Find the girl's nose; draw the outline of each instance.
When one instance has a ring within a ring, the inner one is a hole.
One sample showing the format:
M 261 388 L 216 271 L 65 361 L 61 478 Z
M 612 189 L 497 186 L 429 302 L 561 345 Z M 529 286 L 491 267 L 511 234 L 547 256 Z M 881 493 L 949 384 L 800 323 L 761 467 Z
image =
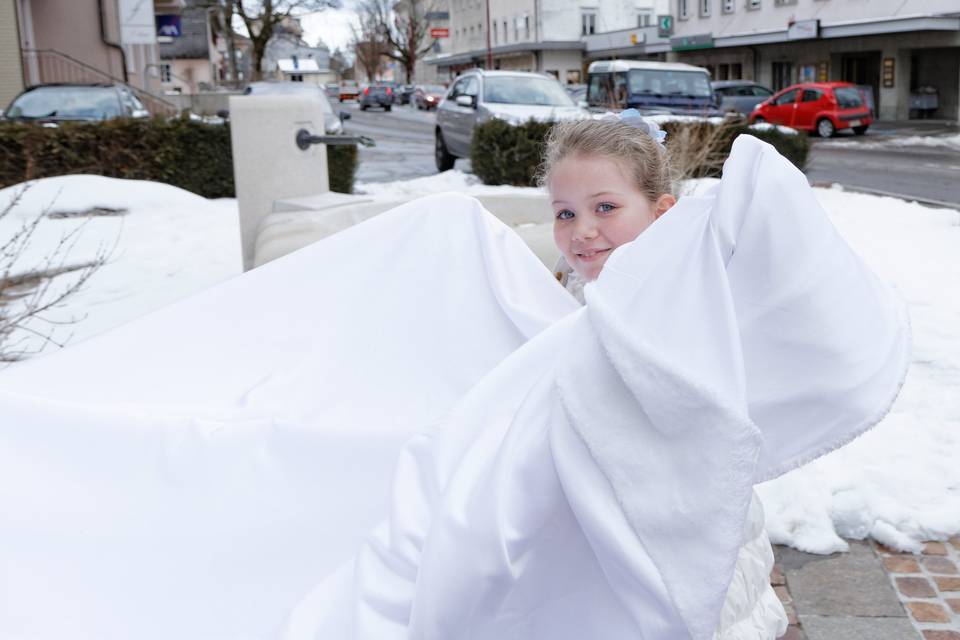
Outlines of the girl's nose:
M 591 240 L 597 236 L 597 228 L 593 221 L 586 217 L 577 217 L 574 230 L 574 239 L 579 241 L 586 240 Z

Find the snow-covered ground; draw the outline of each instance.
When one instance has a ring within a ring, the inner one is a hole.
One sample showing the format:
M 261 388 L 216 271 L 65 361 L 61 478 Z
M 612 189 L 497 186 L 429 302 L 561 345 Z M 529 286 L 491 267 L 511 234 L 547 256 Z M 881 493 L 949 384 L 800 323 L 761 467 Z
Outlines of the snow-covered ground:
M 759 488 L 767 513 L 767 526 L 774 541 L 817 553 L 828 553 L 846 547 L 840 537 L 872 537 L 901 549 L 917 549 L 920 541 L 960 533 L 960 357 L 960 212 L 833 188 L 815 190 L 842 235 L 881 276 L 893 284 L 910 304 L 914 337 L 914 361 L 899 400 L 879 427 L 840 450 Z M 240 273 L 238 218 L 235 200 L 210 201 L 166 185 L 89 176 L 72 176 L 42 180 L 33 186 L 8 220 L 0 221 L 0 242 L 26 221 L 48 209 L 77 211 L 96 206 L 129 209 L 127 215 L 89 218 L 71 257 L 79 261 L 95 255 L 99 248 L 116 244 L 108 264 L 92 277 L 85 290 L 56 312 L 59 319 L 74 318 L 73 343 L 117 325 Z M 473 177 L 453 170 L 437 176 L 395 183 L 359 184 L 356 190 L 381 198 L 411 197 L 448 190 L 475 193 L 535 191 L 531 189 L 483 186 Z M 43 220 L 23 264 L 46 254 L 79 220 L 67 218 Z M 700 180 L 683 191 L 694 192 L 707 188 L 713 181 Z M 12 188 L 0 191 L 0 209 L 17 191 Z
M 818 146 L 841 147 L 856 144 L 858 148 L 875 149 L 897 147 L 928 147 L 960 150 L 960 134 L 950 135 L 902 136 L 865 140 L 861 138 L 829 140 L 818 142 Z

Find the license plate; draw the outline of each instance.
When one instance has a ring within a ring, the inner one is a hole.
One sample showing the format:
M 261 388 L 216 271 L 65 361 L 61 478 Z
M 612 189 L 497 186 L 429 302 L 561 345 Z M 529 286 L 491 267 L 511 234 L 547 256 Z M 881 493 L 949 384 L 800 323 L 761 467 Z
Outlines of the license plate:
M 861 125 L 861 120 L 857 119 L 859 120 L 853 120 L 849 123 L 851 127 L 857 127 Z

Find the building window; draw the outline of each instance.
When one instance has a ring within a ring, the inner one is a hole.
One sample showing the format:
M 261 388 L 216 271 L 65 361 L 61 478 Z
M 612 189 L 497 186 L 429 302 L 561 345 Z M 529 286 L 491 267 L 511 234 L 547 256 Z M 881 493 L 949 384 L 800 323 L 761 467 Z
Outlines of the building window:
M 289 79 L 293 82 L 303 82 L 304 78 L 305 77 L 301 74 L 291 74 Z
M 498 24 L 495 20 L 492 25 L 493 27 L 492 35 L 493 37 L 493 41 L 495 45 L 498 44 Z
M 583 12 L 581 16 L 582 22 L 581 34 L 584 35 L 596 34 L 596 13 L 592 11 L 587 12 Z
M 503 24 L 503 35 L 505 43 L 507 43 L 509 39 L 508 36 L 509 33 L 508 28 L 508 24 L 506 20 L 504 20 L 502 24 Z
M 650 26 L 653 24 L 653 13 L 649 10 L 639 10 L 637 17 L 637 27 L 640 28 Z
M 742 63 L 732 63 L 730 66 L 730 79 L 735 79 L 737 80 L 742 79 Z
M 679 19 L 684 20 L 689 17 L 689 0 L 678 0 L 678 15 Z
M 715 80 L 729 80 L 729 64 L 719 64 L 717 66 Z
M 761 8 L 761 0 L 747 0 L 747 8 L 750 10 L 757 10 Z
M 520 18 L 516 16 L 513 18 L 514 24 L 514 38 L 515 42 L 519 42 L 520 38 L 519 32 Z
M 531 37 L 530 28 L 530 20 L 529 15 L 524 15 L 524 21 L 525 39 L 529 41 Z
M 581 70 L 566 70 L 566 84 L 581 84 Z
M 171 64 L 167 63 L 161 63 L 159 67 L 160 71 L 160 77 L 161 83 L 168 83 L 172 82 L 172 71 Z
M 793 5 L 797 4 L 797 0 L 774 0 L 775 7 L 776 6 L 780 6 Z
M 730 14 L 735 12 L 735 0 L 722 0 L 722 12 L 726 14 Z
M 559 71 L 557 70 L 548 70 L 550 69 L 546 70 L 546 73 L 550 75 L 556 79 L 559 80 Z
M 711 14 L 711 4 L 712 0 L 699 0 L 699 13 L 700 17 L 709 17 Z
M 793 80 L 793 66 L 791 62 L 772 62 L 772 83 L 774 91 L 778 91 L 794 83 Z

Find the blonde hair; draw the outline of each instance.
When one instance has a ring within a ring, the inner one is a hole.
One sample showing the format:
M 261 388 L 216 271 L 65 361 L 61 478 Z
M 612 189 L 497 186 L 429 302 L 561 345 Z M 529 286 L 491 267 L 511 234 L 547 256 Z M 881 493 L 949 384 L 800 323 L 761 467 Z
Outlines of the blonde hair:
M 667 150 L 645 132 L 638 128 L 617 120 L 596 120 L 590 119 L 555 124 L 547 135 L 545 151 L 538 178 L 540 186 L 548 186 L 551 171 L 565 158 L 580 156 L 597 156 L 609 158 L 619 164 L 633 184 L 652 202 L 656 202 L 663 194 L 674 194 L 671 164 Z

